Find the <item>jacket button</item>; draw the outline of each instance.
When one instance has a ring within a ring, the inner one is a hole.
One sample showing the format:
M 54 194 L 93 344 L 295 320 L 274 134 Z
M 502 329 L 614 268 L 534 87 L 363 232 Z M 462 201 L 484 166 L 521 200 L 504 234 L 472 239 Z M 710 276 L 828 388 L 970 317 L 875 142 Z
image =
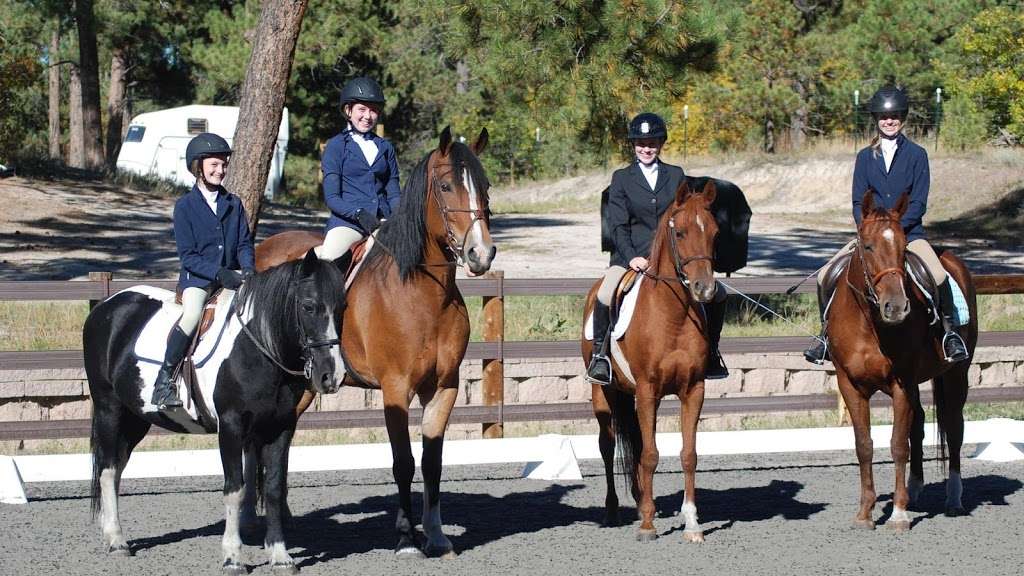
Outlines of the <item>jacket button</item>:
M 221 250 L 223 250 L 223 245 L 218 245 L 218 249 Z
M 651 201 L 652 204 L 656 204 L 656 199 L 652 198 Z

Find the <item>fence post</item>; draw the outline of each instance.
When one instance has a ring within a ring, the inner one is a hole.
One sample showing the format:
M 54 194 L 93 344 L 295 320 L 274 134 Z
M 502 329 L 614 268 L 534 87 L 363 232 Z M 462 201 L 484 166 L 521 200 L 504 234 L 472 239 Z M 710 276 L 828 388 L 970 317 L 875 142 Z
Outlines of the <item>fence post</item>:
M 89 306 L 91 311 L 97 304 L 111 295 L 111 290 L 112 272 L 91 272 L 87 275 L 90 281 L 101 283 L 102 297 L 98 300 L 89 300 Z
M 485 278 L 496 279 L 498 288 L 496 296 L 483 296 L 483 339 L 487 342 L 499 342 L 499 357 L 494 359 L 484 359 L 482 365 L 482 376 L 481 385 L 483 405 L 488 406 L 499 406 L 499 415 L 498 422 L 482 423 L 482 437 L 487 438 L 503 438 L 503 418 L 501 414 L 501 408 L 504 402 L 504 381 L 503 358 L 504 326 L 504 289 L 503 284 L 504 274 L 503 270 L 493 270 L 486 273 Z

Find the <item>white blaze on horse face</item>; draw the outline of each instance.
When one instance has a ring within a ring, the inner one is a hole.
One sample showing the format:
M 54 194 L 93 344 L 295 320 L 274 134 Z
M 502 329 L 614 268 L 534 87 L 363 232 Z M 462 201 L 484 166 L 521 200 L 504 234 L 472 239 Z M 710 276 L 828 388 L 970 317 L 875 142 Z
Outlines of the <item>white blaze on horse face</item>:
M 473 212 L 474 216 L 472 221 L 471 230 L 471 240 L 470 244 L 474 246 L 482 246 L 484 242 L 482 227 L 482 221 L 475 216 L 479 207 L 479 200 L 477 190 L 468 169 L 463 168 L 463 180 L 467 189 L 469 201 L 469 207 Z M 463 250 L 469 249 L 469 246 L 464 246 Z
M 340 386 L 344 378 L 346 371 L 344 360 L 341 354 L 341 350 L 340 337 L 337 331 L 335 321 L 334 314 L 328 311 L 329 319 L 326 339 L 338 339 L 339 343 L 330 347 L 330 354 L 334 364 L 334 378 L 335 386 Z
M 882 234 L 883 238 L 890 243 L 894 243 L 894 235 L 895 237 L 893 230 L 889 229 L 886 229 Z
M 700 215 L 698 215 L 700 214 L 696 215 L 696 221 L 699 229 L 702 234 L 705 232 L 705 226 L 702 219 Z

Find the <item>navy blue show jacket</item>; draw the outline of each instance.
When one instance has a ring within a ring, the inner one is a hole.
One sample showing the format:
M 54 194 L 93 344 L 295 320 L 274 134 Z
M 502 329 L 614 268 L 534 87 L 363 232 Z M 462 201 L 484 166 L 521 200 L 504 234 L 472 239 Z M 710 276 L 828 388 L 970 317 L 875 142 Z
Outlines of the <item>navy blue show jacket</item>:
M 191 191 L 176 202 L 173 215 L 175 241 L 181 264 L 178 286 L 182 290 L 189 287 L 205 288 L 215 282 L 218 271 L 222 268 L 239 269 L 252 272 L 255 268 L 253 244 L 244 208 L 239 197 L 226 191 L 221 187 L 216 201 L 217 213 L 213 213 L 199 189 L 195 184 Z
M 859 229 L 862 217 L 862 202 L 865 194 L 869 188 L 875 189 L 875 202 L 888 209 L 894 209 L 904 191 L 909 191 L 910 195 L 908 209 L 900 221 L 909 242 L 925 236 L 922 220 L 926 211 L 930 184 L 929 162 L 926 150 L 901 134 L 897 138 L 897 149 L 887 173 L 881 152 L 876 153 L 870 146 L 863 149 L 857 155 L 853 177 L 852 192 L 852 205 L 854 218 Z
M 606 217 L 613 243 L 610 264 L 628 267 L 629 261 L 638 256 L 648 258 L 651 246 L 661 215 L 675 201 L 675 193 L 684 175 L 683 168 L 662 162 L 659 158 L 658 174 L 656 184 L 652 190 L 637 161 L 613 174 L 610 186 Z
M 363 210 L 380 218 L 387 218 L 397 209 L 400 197 L 399 172 L 395 150 L 389 141 L 371 133 L 371 137 L 378 147 L 378 153 L 372 165 L 368 164 L 362 151 L 353 138 L 362 137 L 347 130 L 329 139 L 322 157 L 323 189 L 325 202 L 331 213 L 326 224 L 326 231 L 341 225 L 366 233 L 357 222 L 356 216 L 357 210 Z

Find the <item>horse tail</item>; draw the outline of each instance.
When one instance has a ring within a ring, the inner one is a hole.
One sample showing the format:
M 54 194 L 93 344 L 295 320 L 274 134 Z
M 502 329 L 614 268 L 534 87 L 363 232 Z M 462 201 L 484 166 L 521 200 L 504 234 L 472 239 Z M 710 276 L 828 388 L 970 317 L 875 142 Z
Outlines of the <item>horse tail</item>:
M 611 413 L 613 427 L 615 431 L 619 453 L 620 470 L 628 483 L 627 486 L 635 501 L 640 501 L 640 481 L 638 464 L 641 458 L 642 446 L 642 439 L 636 409 L 634 396 L 607 386 L 605 390 Z
M 942 375 L 933 378 L 932 383 L 933 402 L 936 414 L 937 432 L 937 457 L 944 477 L 948 472 L 947 468 L 948 458 L 946 440 L 947 417 L 946 412 L 947 407 L 944 387 L 945 383 Z
M 91 504 L 90 508 L 91 514 L 91 518 L 94 522 L 100 510 L 100 505 L 101 491 L 100 482 L 101 464 L 99 454 L 98 419 L 94 409 L 91 420 L 90 446 L 92 457 L 91 489 L 90 490 Z

